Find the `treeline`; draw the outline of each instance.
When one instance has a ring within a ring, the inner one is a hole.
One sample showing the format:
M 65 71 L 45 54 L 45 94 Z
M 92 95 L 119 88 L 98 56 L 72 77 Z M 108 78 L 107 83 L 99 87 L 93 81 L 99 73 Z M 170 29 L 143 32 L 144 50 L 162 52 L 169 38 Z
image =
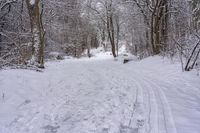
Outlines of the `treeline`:
M 187 71 L 193 68 L 197 63 L 200 51 L 200 30 L 200 1 L 198 0 L 142 0 L 57 0 L 0 0 L 0 67 L 11 65 L 17 65 L 21 64 L 26 65 L 31 65 L 40 67 L 44 67 L 44 58 L 48 57 L 49 53 L 53 51 L 64 53 L 71 56 L 80 57 L 85 50 L 89 58 L 91 56 L 90 51 L 91 48 L 104 47 L 104 50 L 111 50 L 114 57 L 118 57 L 118 50 L 121 45 L 126 45 L 127 50 L 140 58 L 159 54 L 173 58 L 174 56 L 178 56 L 182 63 L 182 68 Z

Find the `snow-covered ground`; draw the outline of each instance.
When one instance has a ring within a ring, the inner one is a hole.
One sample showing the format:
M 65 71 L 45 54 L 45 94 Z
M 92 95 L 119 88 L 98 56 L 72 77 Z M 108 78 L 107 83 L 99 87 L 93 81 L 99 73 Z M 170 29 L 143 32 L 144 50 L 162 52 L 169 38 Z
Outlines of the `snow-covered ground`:
M 148 58 L 141 61 L 133 61 L 124 65 L 121 60 L 114 60 L 109 53 L 105 54 L 99 54 L 99 56 L 88 59 L 68 59 L 58 62 L 47 62 L 45 72 L 38 72 L 26 70 L 4 70 L 0 71 L 0 133 L 200 133 L 200 77 L 196 76 L 196 72 L 182 73 L 180 67 L 180 63 L 171 64 L 169 60 L 164 60 L 157 56 Z

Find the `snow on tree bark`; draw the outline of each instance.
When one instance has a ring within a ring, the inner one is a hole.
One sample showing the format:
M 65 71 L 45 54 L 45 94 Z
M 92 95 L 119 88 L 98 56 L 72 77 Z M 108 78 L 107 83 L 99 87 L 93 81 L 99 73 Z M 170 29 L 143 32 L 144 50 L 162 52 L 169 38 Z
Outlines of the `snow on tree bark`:
M 31 30 L 32 38 L 32 57 L 30 61 L 31 66 L 32 65 L 35 65 L 42 68 L 44 67 L 44 37 L 45 31 L 44 33 L 41 17 L 40 10 L 40 6 L 39 6 L 41 1 L 39 0 L 34 0 L 36 1 L 30 0 L 26 0 L 28 10 L 30 19 Z

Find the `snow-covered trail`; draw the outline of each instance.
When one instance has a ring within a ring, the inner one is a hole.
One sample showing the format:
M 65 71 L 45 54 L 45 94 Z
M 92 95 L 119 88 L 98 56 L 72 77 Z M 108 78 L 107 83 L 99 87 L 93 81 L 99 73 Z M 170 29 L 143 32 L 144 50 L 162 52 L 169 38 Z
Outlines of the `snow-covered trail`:
M 178 66 L 162 60 L 158 57 L 152 57 L 139 62 L 131 62 L 125 65 L 118 61 L 113 61 L 113 59 L 98 60 L 96 59 L 67 60 L 60 62 L 48 63 L 46 70 L 42 73 L 24 70 L 8 70 L 0 72 L 0 133 L 200 133 L 200 78 L 191 73 L 181 73 Z

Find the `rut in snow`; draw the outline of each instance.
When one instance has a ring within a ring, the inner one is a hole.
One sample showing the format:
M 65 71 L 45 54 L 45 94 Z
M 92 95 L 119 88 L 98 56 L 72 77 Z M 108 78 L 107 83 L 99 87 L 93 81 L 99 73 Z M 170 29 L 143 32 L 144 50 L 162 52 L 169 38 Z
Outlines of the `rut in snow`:
M 198 78 L 179 74 L 176 68 L 164 73 L 163 64 L 159 63 L 158 58 L 144 62 L 134 62 L 124 65 L 118 61 L 114 61 L 110 59 L 106 60 L 67 60 L 60 62 L 47 64 L 46 70 L 41 73 L 24 70 L 10 70 L 0 72 L 0 89 L 5 95 L 4 100 L 0 102 L 1 109 L 0 112 L 0 133 L 33 133 L 37 132 L 54 133 L 62 133 L 67 131 L 71 133 L 184 133 L 192 127 L 193 133 L 198 133 L 199 129 L 198 123 L 200 122 L 198 105 L 200 91 L 198 87 L 200 83 Z M 154 65 L 153 68 L 146 67 L 148 64 L 157 64 L 158 66 Z M 185 123 L 179 119 L 185 119 L 190 123 Z M 15 81 L 11 86 L 10 80 Z M 154 72 L 159 70 L 159 74 Z M 185 126 L 186 124 L 191 126 Z

